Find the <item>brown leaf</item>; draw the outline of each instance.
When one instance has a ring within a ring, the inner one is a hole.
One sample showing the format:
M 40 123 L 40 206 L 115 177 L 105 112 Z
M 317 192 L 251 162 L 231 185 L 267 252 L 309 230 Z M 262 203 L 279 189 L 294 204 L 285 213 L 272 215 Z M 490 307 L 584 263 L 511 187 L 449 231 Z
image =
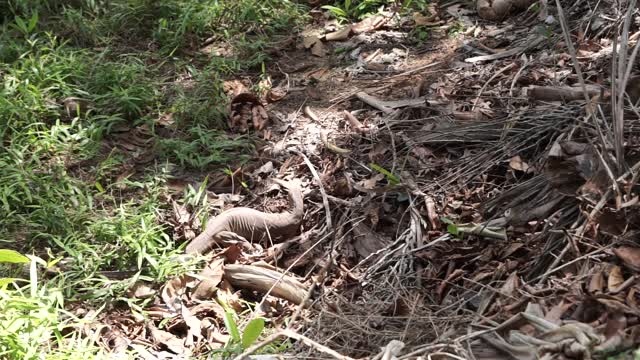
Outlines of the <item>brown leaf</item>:
M 376 163 L 381 163 L 384 158 L 384 154 L 389 150 L 389 146 L 385 143 L 383 142 L 379 142 L 373 146 L 372 150 L 368 153 L 368 157 L 371 162 Z
M 186 342 L 186 346 L 192 346 L 194 337 L 199 341 L 202 337 L 202 328 L 201 321 L 195 316 L 191 312 L 185 305 L 181 309 L 182 313 L 182 317 L 189 330 L 187 335 Z
M 268 102 L 275 102 L 280 100 L 284 98 L 287 94 L 287 92 L 285 88 L 281 87 L 277 87 L 269 90 L 266 97 Z
M 161 126 L 168 127 L 174 124 L 175 121 L 173 119 L 173 113 L 164 113 L 157 119 L 156 120 L 156 124 Z
M 206 301 L 208 302 L 203 302 L 191 308 L 190 311 L 193 315 L 202 318 L 207 317 L 214 318 L 218 320 L 223 321 L 224 319 L 225 309 L 219 304 L 215 301 Z
M 228 95 L 228 96 L 232 98 L 237 96 L 243 93 L 248 93 L 250 92 L 248 88 L 241 81 L 237 80 L 232 80 L 228 81 L 223 82 L 223 89 Z
M 622 334 L 627 324 L 627 319 L 622 312 L 617 312 L 609 315 L 606 326 L 604 330 L 604 335 L 608 340 L 616 335 Z
M 317 36 L 313 35 L 311 35 L 303 38 L 303 46 L 307 49 L 311 48 L 316 42 L 320 41 L 320 40 Z
M 589 288 L 588 286 L 589 293 L 593 294 L 602 293 L 604 288 L 604 277 L 602 271 L 597 271 L 591 278 L 589 284 Z
M 249 119 L 250 119 L 256 130 L 262 130 L 266 124 L 268 119 L 266 111 L 257 96 L 253 93 L 245 92 L 237 95 L 233 98 L 230 104 L 230 122 L 229 126 L 233 129 L 245 134 L 248 129 Z
M 185 224 L 189 223 L 191 216 L 187 209 L 185 205 L 179 205 L 176 201 L 172 201 L 173 213 L 174 218 L 176 223 L 179 224 Z
M 508 296 L 512 296 L 517 295 L 517 290 L 520 286 L 520 281 L 516 271 L 512 272 L 503 285 L 500 290 L 501 293 Z
M 381 63 L 370 62 L 366 64 L 366 68 L 367 70 L 376 71 L 382 71 L 386 70 L 386 65 Z
M 421 146 L 417 146 L 412 148 L 412 150 L 413 154 L 417 156 L 419 158 L 424 160 L 429 157 L 434 157 L 433 151 L 427 148 Z
M 389 241 L 381 236 L 381 235 L 375 232 L 368 226 L 361 222 L 353 227 L 353 235 L 354 247 L 359 256 L 363 259 L 388 245 Z
M 311 48 L 311 53 L 316 56 L 318 57 L 322 57 L 326 56 L 327 51 L 326 50 L 324 47 L 324 45 L 321 41 L 317 41 Z
M 156 293 L 156 291 L 152 288 L 143 282 L 141 281 L 137 281 L 128 291 L 128 295 L 129 297 L 140 298 L 148 298 L 153 297 Z
M 254 129 L 259 130 L 257 131 L 263 130 L 268 122 L 269 118 L 267 113 L 265 109 L 262 105 L 255 105 L 252 109 L 252 119 L 254 127 Z
M 162 289 L 161 296 L 165 304 L 172 310 L 176 311 L 182 302 L 182 296 L 184 296 L 186 289 L 186 285 L 188 280 L 186 274 L 181 276 L 175 277 L 169 280 Z
M 230 289 L 230 285 L 224 281 L 223 281 L 218 292 L 217 297 L 219 301 L 234 309 L 236 311 L 241 312 L 244 308 L 243 304 L 240 299 L 237 292 L 233 294 Z
M 304 78 L 307 79 L 323 80 L 325 76 L 329 71 L 329 69 L 323 67 L 321 68 L 315 69 L 308 72 L 304 75 Z
M 195 288 L 192 294 L 193 298 L 201 300 L 211 299 L 216 291 L 224 273 L 223 266 L 225 260 L 217 258 L 210 262 L 201 272 L 198 276 L 202 279 Z
M 565 302 L 565 300 L 561 300 L 561 301 L 548 311 L 544 319 L 557 325 L 561 324 L 561 320 L 566 311 L 570 309 L 574 304 L 573 302 Z
M 149 324 L 148 327 L 151 333 L 152 338 L 156 344 L 161 344 L 167 347 L 171 351 L 175 353 L 180 355 L 184 354 L 188 351 L 185 346 L 184 341 L 178 338 L 174 335 L 168 332 L 161 330 L 157 328 L 151 324 Z
M 638 309 L 634 309 L 628 306 L 619 299 L 615 297 L 604 295 L 600 295 L 595 297 L 596 300 L 607 307 L 609 311 L 618 312 L 623 312 L 636 315 L 639 315 Z
M 609 291 L 611 291 L 618 288 L 624 281 L 624 276 L 623 278 L 622 270 L 620 266 L 614 265 L 610 270 L 608 275 L 608 279 L 607 286 Z
M 414 21 L 416 26 L 431 26 L 439 24 L 437 20 L 437 16 L 435 15 L 429 15 L 425 16 L 418 12 L 413 12 L 412 17 Z
M 389 18 L 379 14 L 364 19 L 361 21 L 351 26 L 352 33 L 358 34 L 371 31 L 376 30 L 380 28 L 386 24 Z
M 530 166 L 525 162 L 519 156 L 515 155 L 517 156 L 512 157 L 509 163 L 509 166 L 513 169 L 518 171 L 529 172 Z
M 613 249 L 614 254 L 623 261 L 624 265 L 636 272 L 640 272 L 640 248 L 623 246 L 615 249 Z
M 363 188 L 370 190 L 375 188 L 378 181 L 384 180 L 385 176 L 384 174 L 377 174 L 372 177 L 368 179 L 362 180 L 360 183 Z

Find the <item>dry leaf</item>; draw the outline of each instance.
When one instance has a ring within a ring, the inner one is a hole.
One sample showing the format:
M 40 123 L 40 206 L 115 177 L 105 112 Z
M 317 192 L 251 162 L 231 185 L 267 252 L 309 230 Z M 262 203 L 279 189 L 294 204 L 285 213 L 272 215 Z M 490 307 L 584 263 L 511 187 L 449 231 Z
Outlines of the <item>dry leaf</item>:
M 353 227 L 353 245 L 360 258 L 363 259 L 388 245 L 389 243 L 388 239 L 383 238 L 380 234 L 374 231 L 368 226 L 361 222 Z
M 375 188 L 378 181 L 380 181 L 384 179 L 384 174 L 377 174 L 372 177 L 361 181 L 360 184 L 364 189 L 370 190 Z
M 199 341 L 202 337 L 202 328 L 201 321 L 195 316 L 191 312 L 186 306 L 183 306 L 181 310 L 182 310 L 182 317 L 189 330 L 187 335 L 186 342 L 186 346 L 192 346 L 194 337 Z
M 624 276 L 623 278 L 622 270 L 620 266 L 614 265 L 610 270 L 608 275 L 608 279 L 607 286 L 609 291 L 611 291 L 618 288 L 624 281 Z
M 604 288 L 604 277 L 602 273 L 602 271 L 597 271 L 591 278 L 589 284 L 589 288 L 588 286 L 589 293 L 593 294 L 602 293 Z
M 187 209 L 185 205 L 179 205 L 176 201 L 172 201 L 173 213 L 175 221 L 178 224 L 185 224 L 189 223 L 191 216 Z
M 329 71 L 329 69 L 323 67 L 321 68 L 315 69 L 308 72 L 304 75 L 304 79 L 309 79 L 322 80 Z
M 249 93 L 249 89 L 242 82 L 238 80 L 232 80 L 228 81 L 223 82 L 223 89 L 226 94 L 231 98 L 235 97 L 243 93 Z
M 264 129 L 269 119 L 268 115 L 262 104 L 256 95 L 252 93 L 245 92 L 237 95 L 233 98 L 230 104 L 230 122 L 229 127 L 242 133 L 248 132 L 249 122 L 250 118 L 255 130 L 259 131 Z
M 520 156 L 516 155 L 516 156 L 512 157 L 509 163 L 509 166 L 513 169 L 518 171 L 529 172 L 530 168 L 528 164 L 521 159 Z
M 144 283 L 140 281 L 137 281 L 128 291 L 128 295 L 129 297 L 138 298 L 148 298 L 153 297 L 156 293 L 156 291 L 149 286 Z
M 561 301 L 548 311 L 545 316 L 545 320 L 546 320 L 557 325 L 561 324 L 563 316 L 567 310 L 568 310 L 575 304 L 571 302 L 565 302 L 565 300 L 561 300 Z
M 231 307 L 236 311 L 241 312 L 243 309 L 243 304 L 240 299 L 237 292 L 233 294 L 230 290 L 227 282 L 223 281 L 217 294 L 217 299 L 224 304 Z
M 326 51 L 322 42 L 318 40 L 311 48 L 311 53 L 316 56 L 320 57 L 324 57 L 326 55 Z
M 259 131 L 264 129 L 269 119 L 268 115 L 265 109 L 262 105 L 257 105 L 252 108 L 252 121 L 255 129 Z
M 311 48 L 316 42 L 320 41 L 318 37 L 314 35 L 310 35 L 312 36 L 307 36 L 303 38 L 303 46 L 307 49 Z
M 191 296 L 196 299 L 203 300 L 211 299 L 217 289 L 217 287 L 221 280 L 224 272 L 223 269 L 224 259 L 214 259 L 203 269 L 199 276 L 202 279 L 195 288 Z
M 156 120 L 156 124 L 162 126 L 166 127 L 170 126 L 174 124 L 173 115 L 173 113 L 164 113 Z
M 500 291 L 502 294 L 513 297 L 513 296 L 517 295 L 517 289 L 518 289 L 520 285 L 520 281 L 516 271 L 515 271 L 511 273 L 511 274 L 507 279 L 501 288 Z
M 280 100 L 284 98 L 287 94 L 287 92 L 285 88 L 281 87 L 277 87 L 269 90 L 267 94 L 266 98 L 268 102 L 275 102 Z
M 412 16 L 416 26 L 433 26 L 440 25 L 444 22 L 437 20 L 437 16 L 435 15 L 431 15 L 425 16 L 418 12 L 414 12 Z
M 382 163 L 384 158 L 384 154 L 389 150 L 389 146 L 383 142 L 379 142 L 377 143 L 376 143 L 368 154 L 368 159 L 369 157 L 370 162 L 377 163 Z
M 367 70 L 376 71 L 383 71 L 386 69 L 386 65 L 379 63 L 370 62 L 366 64 L 366 66 Z
M 176 354 L 180 355 L 184 354 L 188 351 L 185 347 L 184 341 L 178 338 L 174 335 L 168 332 L 161 330 L 150 324 L 149 323 L 149 328 L 153 339 L 155 343 L 165 345 L 168 349 Z
M 162 289 L 161 296 L 165 304 L 172 310 L 177 311 L 178 308 L 182 301 L 181 297 L 185 294 L 187 281 L 187 275 L 175 277 L 168 281 Z
M 624 265 L 636 272 L 640 272 L 640 248 L 632 247 L 620 247 L 613 250 L 614 254 L 623 261 Z
M 219 304 L 215 301 L 210 301 L 206 302 L 203 302 L 195 306 L 190 309 L 190 313 L 201 318 L 207 317 L 214 318 L 218 320 L 223 321 L 224 319 L 225 309 Z
M 368 17 L 357 23 L 352 25 L 351 29 L 353 33 L 358 34 L 371 31 L 376 30 L 380 28 L 386 24 L 389 18 L 379 14 L 372 16 Z

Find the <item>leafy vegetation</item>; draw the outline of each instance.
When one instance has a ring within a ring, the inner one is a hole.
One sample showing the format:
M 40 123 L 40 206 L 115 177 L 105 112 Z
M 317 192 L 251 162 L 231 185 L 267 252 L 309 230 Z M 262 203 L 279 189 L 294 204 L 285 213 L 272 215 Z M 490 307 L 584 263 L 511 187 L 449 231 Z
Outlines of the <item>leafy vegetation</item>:
M 271 0 L 211 1 L 88 0 L 70 1 L 9 0 L 0 3 L 0 140 L 0 247 L 31 254 L 31 273 L 25 280 L 15 266 L 2 266 L 0 289 L 0 358 L 35 359 L 46 353 L 46 359 L 83 359 L 99 357 L 99 349 L 70 329 L 80 321 L 65 310 L 65 303 L 79 300 L 102 304 L 124 300 L 133 306 L 137 304 L 123 295 L 136 280 L 160 281 L 190 269 L 194 264 L 164 261 L 181 250 L 160 221 L 167 209 L 168 180 L 176 172 L 188 169 L 220 172 L 252 152 L 251 138 L 228 136 L 225 122 L 227 99 L 222 86 L 226 75 L 263 66 L 271 34 L 303 24 L 303 9 L 296 2 Z M 147 128 L 149 149 L 155 156 L 156 164 L 135 167 L 136 152 L 118 149 L 117 131 Z M 194 54 L 207 39 L 230 47 L 229 56 Z M 63 258 L 65 271 L 40 281 L 38 275 Z M 130 271 L 134 274 L 128 281 L 107 280 L 100 271 Z M 254 341 L 262 331 L 256 324 L 247 327 L 241 341 L 244 346 Z M 174 118 L 170 133 L 158 131 L 158 118 L 168 113 Z M 24 260 L 10 250 L 0 251 L 0 261 Z M 191 196 L 188 192 L 177 202 L 188 203 Z M 121 176 L 134 166 L 135 175 Z M 77 99 L 71 107 L 68 99 Z
M 399 8 L 404 11 L 425 11 L 429 2 L 425 0 L 406 0 L 400 3 L 396 0 L 337 0 L 331 5 L 325 5 L 321 7 L 327 10 L 337 19 L 342 22 L 353 21 L 357 21 L 378 13 L 381 9 L 395 6 L 399 4 Z

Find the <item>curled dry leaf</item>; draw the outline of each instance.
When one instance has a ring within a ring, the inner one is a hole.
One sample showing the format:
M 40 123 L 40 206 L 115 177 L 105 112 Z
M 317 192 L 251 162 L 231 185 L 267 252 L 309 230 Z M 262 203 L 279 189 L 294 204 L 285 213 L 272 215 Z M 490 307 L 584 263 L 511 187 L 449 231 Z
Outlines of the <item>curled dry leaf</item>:
M 519 171 L 526 172 L 530 172 L 530 166 L 517 155 L 513 157 L 512 157 L 509 163 L 509 166 L 513 169 Z
M 144 298 L 148 298 L 153 297 L 156 293 L 156 291 L 152 288 L 143 282 L 141 281 L 137 281 L 128 291 L 128 296 L 141 299 Z
M 249 126 L 249 119 L 251 119 L 254 129 L 258 131 L 262 130 L 265 128 L 269 118 L 266 111 L 256 95 L 252 93 L 245 92 L 237 95 L 233 98 L 230 104 L 230 122 L 229 126 L 233 129 L 238 131 L 241 133 L 247 133 Z
M 185 293 L 188 280 L 188 276 L 184 275 L 175 277 L 169 280 L 162 289 L 161 296 L 165 304 L 171 309 L 175 311 L 179 308 L 179 306 L 182 302 L 182 297 Z
M 609 291 L 612 291 L 618 288 L 624 281 L 624 277 L 623 276 L 621 266 L 613 265 L 609 271 L 607 285 Z
M 277 87 L 275 88 L 271 88 L 268 92 L 266 98 L 268 102 L 275 102 L 280 100 L 284 98 L 287 94 L 287 90 L 283 87 Z
M 358 184 L 363 188 L 369 190 L 374 189 L 376 186 L 377 182 L 382 180 L 385 178 L 384 174 L 379 173 L 375 175 L 368 179 L 363 180 Z
M 185 305 L 181 309 L 183 319 L 189 330 L 187 335 L 186 342 L 186 346 L 193 346 L 193 338 L 200 339 L 202 338 L 202 330 L 201 332 L 202 325 L 200 320 L 195 316 L 192 313 Z
M 223 267 L 224 263 L 224 259 L 214 259 L 200 272 L 199 277 L 201 281 L 197 284 L 191 296 L 196 299 L 203 300 L 211 299 L 217 289 L 217 287 L 221 280 L 224 272 Z
M 640 248 L 623 246 L 625 247 L 620 247 L 613 250 L 614 254 L 621 259 L 625 266 L 634 271 L 640 272 Z
M 589 284 L 589 288 L 588 286 L 589 293 L 593 294 L 602 293 L 604 288 L 604 277 L 602 271 L 598 270 L 591 278 Z
M 273 296 L 290 301 L 296 304 L 302 304 L 307 295 L 307 288 L 295 278 L 285 274 L 275 271 L 256 266 L 246 265 L 226 265 L 224 278 L 236 287 L 257 291 L 263 293 L 268 293 Z
M 240 312 L 245 308 L 239 297 L 237 292 L 231 292 L 230 288 L 228 283 L 223 282 L 217 294 L 218 301 L 234 309 L 235 311 Z
M 180 355 L 187 353 L 187 350 L 185 346 L 184 341 L 180 339 L 174 335 L 168 332 L 161 330 L 157 328 L 151 324 L 149 324 L 148 327 L 151 333 L 152 338 L 156 344 L 161 344 L 174 353 Z
M 168 127 L 174 124 L 173 113 L 164 113 L 157 119 L 156 119 L 155 123 L 160 126 Z
M 326 55 L 326 51 L 322 42 L 322 40 L 315 35 L 311 35 L 303 38 L 303 44 L 305 48 L 310 49 L 312 54 L 319 57 L 323 57 Z
M 517 290 L 519 289 L 520 285 L 520 281 L 516 271 L 514 271 L 507 279 L 503 285 L 500 290 L 501 293 L 507 296 L 513 297 L 513 296 L 517 295 Z

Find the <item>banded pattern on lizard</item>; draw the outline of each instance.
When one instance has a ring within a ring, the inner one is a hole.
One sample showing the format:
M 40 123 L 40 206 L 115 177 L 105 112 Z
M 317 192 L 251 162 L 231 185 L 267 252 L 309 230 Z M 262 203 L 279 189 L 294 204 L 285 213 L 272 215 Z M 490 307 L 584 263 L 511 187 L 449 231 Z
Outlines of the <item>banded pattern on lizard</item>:
M 193 254 L 198 253 L 203 254 L 210 250 L 215 244 L 222 240 L 217 235 L 222 232 L 232 232 L 251 242 L 261 241 L 266 238 L 275 238 L 291 236 L 297 231 L 302 221 L 304 213 L 303 206 L 303 197 L 298 180 L 288 183 L 274 178 L 275 182 L 287 188 L 293 204 L 291 212 L 275 213 L 265 213 L 254 209 L 243 207 L 235 208 L 225 211 L 218 216 L 209 220 L 204 231 L 191 241 L 186 248 L 186 254 Z

